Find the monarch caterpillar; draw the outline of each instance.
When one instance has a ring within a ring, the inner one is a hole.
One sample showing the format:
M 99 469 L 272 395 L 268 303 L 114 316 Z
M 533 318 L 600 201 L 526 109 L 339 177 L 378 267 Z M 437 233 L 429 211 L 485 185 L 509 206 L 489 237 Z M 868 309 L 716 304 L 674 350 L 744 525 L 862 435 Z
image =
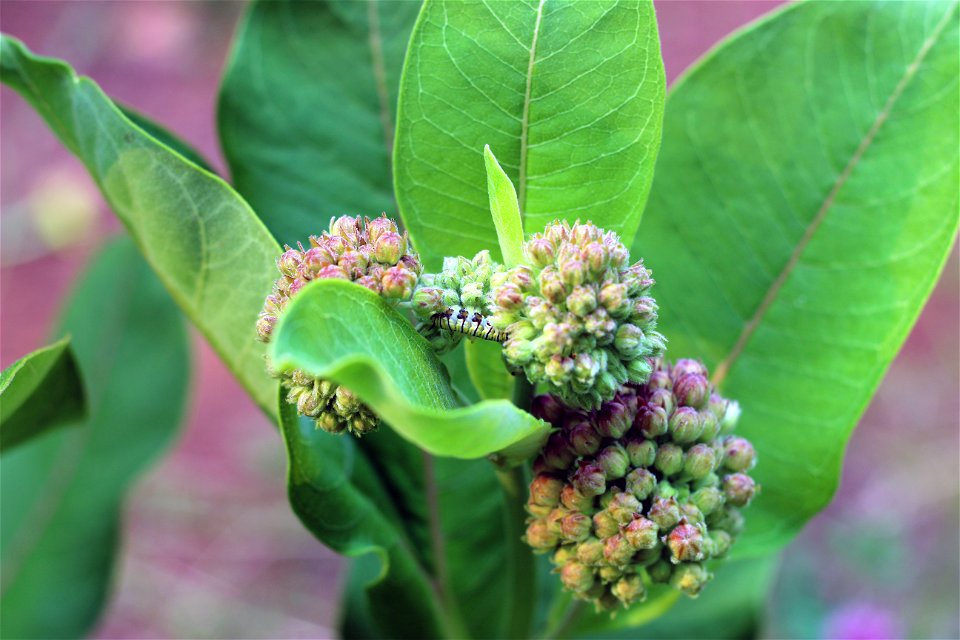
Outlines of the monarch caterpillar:
M 492 326 L 487 317 L 478 312 L 474 312 L 472 316 L 464 307 L 455 312 L 455 308 L 449 307 L 443 311 L 435 313 L 431 316 L 432 325 L 436 327 L 469 336 L 502 343 L 508 338 L 507 333 Z

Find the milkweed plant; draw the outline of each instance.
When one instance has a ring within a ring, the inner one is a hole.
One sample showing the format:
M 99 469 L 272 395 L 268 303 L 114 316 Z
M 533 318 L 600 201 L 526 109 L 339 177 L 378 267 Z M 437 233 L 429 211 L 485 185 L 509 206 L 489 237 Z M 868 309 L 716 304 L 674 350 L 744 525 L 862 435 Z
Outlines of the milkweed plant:
M 188 367 L 181 312 L 204 336 L 283 436 L 290 506 L 317 540 L 351 559 L 338 631 L 345 637 L 742 637 L 754 630 L 779 552 L 836 490 L 845 443 L 937 281 L 958 226 L 958 3 L 802 2 L 785 6 L 720 43 L 667 90 L 653 4 L 639 0 L 505 2 L 430 0 L 419 2 L 253 2 L 242 19 L 223 78 L 217 117 L 229 181 L 167 130 L 117 103 L 63 61 L 40 57 L 10 35 L 0 41 L 2 81 L 27 100 L 85 166 L 130 235 L 105 247 L 75 289 L 52 343 L 3 371 L 2 481 L 21 496 L 3 503 L 4 530 L 30 527 L 37 481 L 56 472 L 56 451 L 91 441 L 50 527 L 25 553 L 4 534 L 3 636 L 64 637 L 87 633 L 104 602 L 115 547 L 118 506 L 134 474 L 164 445 L 182 415 Z

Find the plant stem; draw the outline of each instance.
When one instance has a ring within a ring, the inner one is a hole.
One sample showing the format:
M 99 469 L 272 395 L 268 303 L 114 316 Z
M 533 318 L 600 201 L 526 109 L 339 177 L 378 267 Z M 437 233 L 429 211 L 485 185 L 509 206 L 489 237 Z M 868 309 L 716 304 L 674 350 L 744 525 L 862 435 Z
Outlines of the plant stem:
M 526 513 L 525 509 L 527 481 L 523 465 L 509 469 L 498 468 L 496 472 L 504 493 L 505 505 L 505 527 L 507 551 L 506 565 L 511 576 L 511 587 L 507 592 L 508 602 L 507 607 L 508 617 L 505 633 L 507 638 L 529 638 L 536 600 L 536 569 L 532 552 L 522 540 L 525 529 Z M 533 392 L 532 386 L 523 375 L 516 377 L 513 398 L 514 404 L 525 411 L 530 408 Z
M 541 637 L 545 640 L 552 640 L 562 638 L 565 633 L 567 633 L 579 617 L 583 606 L 583 601 L 577 600 L 573 600 L 569 605 L 563 617 L 551 624 L 543 633 Z

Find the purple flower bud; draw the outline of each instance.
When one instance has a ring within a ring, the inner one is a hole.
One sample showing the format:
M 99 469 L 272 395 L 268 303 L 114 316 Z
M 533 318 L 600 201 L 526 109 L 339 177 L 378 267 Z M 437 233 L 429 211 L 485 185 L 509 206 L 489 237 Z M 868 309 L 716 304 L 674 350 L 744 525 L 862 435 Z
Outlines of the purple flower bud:
M 633 416 L 629 414 L 625 406 L 619 402 L 615 401 L 611 401 L 603 405 L 596 419 L 596 427 L 599 433 L 604 437 L 615 439 L 621 438 L 632 426 Z
M 604 558 L 609 564 L 620 567 L 629 564 L 635 550 L 624 537 L 624 536 L 618 533 L 607 538 L 604 543 Z
M 656 523 L 644 517 L 638 516 L 625 527 L 622 535 L 635 550 L 653 549 L 658 543 L 658 537 L 659 529 Z
M 593 496 L 587 496 L 581 493 L 572 485 L 565 485 L 561 491 L 560 496 L 560 502 L 568 510 L 589 514 L 593 512 Z
M 365 220 L 365 227 L 367 238 L 369 243 L 376 244 L 377 240 L 384 234 L 389 233 L 398 233 L 398 228 L 395 222 L 388 218 L 385 213 L 380 216 L 371 220 L 369 219 Z
M 661 369 L 657 369 L 652 372 L 650 377 L 645 387 L 650 390 L 665 389 L 669 391 L 672 390 L 673 386 L 672 380 L 667 372 Z
M 693 525 L 682 521 L 664 538 L 664 542 L 670 550 L 673 562 L 692 562 L 702 560 L 704 556 L 704 537 L 700 529 Z
M 302 275 L 308 275 L 314 278 L 322 269 L 335 263 L 338 260 L 324 246 L 318 246 L 310 249 L 303 254 L 302 259 L 298 267 L 298 273 Z
M 595 535 L 601 539 L 605 539 L 619 532 L 620 526 L 617 520 L 605 509 L 594 514 L 593 519 Z
M 699 414 L 695 408 L 685 406 L 677 408 L 675 412 L 671 415 L 669 422 L 669 430 L 672 438 L 675 442 L 682 443 L 688 443 L 696 441 L 704 429 Z
M 534 519 L 528 525 L 524 539 L 527 544 L 537 551 L 546 551 L 551 549 L 557 545 L 559 541 L 558 537 L 549 531 L 545 521 L 540 519 Z
M 675 588 L 692 597 L 696 597 L 711 578 L 711 574 L 699 563 L 682 563 L 675 568 L 670 580 L 671 585 Z
M 585 279 L 585 265 L 580 261 L 575 259 L 571 259 L 560 264 L 560 276 L 563 282 L 566 286 L 571 288 L 582 284 Z
M 739 437 L 727 437 L 724 442 L 724 454 L 723 465 L 730 470 L 740 472 L 749 470 L 754 466 L 756 457 L 754 449 L 751 443 L 746 439 Z
M 626 450 L 618 443 L 616 442 L 602 449 L 596 458 L 596 462 L 603 470 L 605 475 L 608 480 L 613 480 L 621 478 L 626 474 L 629 466 L 629 459 Z
M 705 377 L 709 375 L 705 366 L 699 361 L 691 359 L 679 359 L 672 365 L 670 372 L 675 383 L 683 376 L 689 374 L 697 374 Z
M 654 440 L 630 440 L 627 445 L 626 449 L 630 460 L 630 464 L 635 467 L 649 467 L 653 465 L 656 457 L 656 445 Z
M 629 472 L 626 477 L 626 490 L 635 496 L 638 500 L 645 500 L 653 491 L 657 483 L 656 476 L 648 470 L 643 468 L 636 468 Z
M 566 541 L 575 542 L 579 542 L 587 539 L 591 533 L 592 525 L 592 519 L 588 516 L 581 513 L 572 513 L 561 519 L 561 535 Z
M 546 474 L 538 474 L 532 481 L 530 487 L 530 501 L 537 505 L 554 507 L 558 505 L 561 491 L 565 484 L 559 479 L 554 476 Z
M 702 487 L 694 492 L 691 496 L 691 503 L 697 507 L 704 515 L 710 515 L 722 506 L 725 500 L 723 493 L 717 487 Z
M 540 268 L 545 267 L 554 262 L 555 252 L 555 248 L 552 242 L 545 238 L 534 238 L 525 245 L 525 251 L 528 258 L 534 265 Z
M 576 556 L 578 561 L 588 566 L 595 566 L 603 561 L 603 556 L 604 542 L 598 539 L 594 537 L 585 540 L 577 546 Z
M 390 265 L 395 265 L 403 254 L 406 248 L 406 241 L 399 233 L 393 232 L 385 232 L 374 242 L 374 254 L 378 262 Z
M 559 426 L 562 417 L 567 408 L 554 395 L 548 394 L 541 394 L 536 396 L 532 400 L 530 412 L 536 417 L 549 423 L 555 426 Z
M 674 400 L 673 395 L 668 389 L 656 389 L 650 396 L 648 400 L 648 407 L 661 407 L 668 416 L 673 412 L 674 406 Z
M 573 462 L 576 456 L 569 446 L 569 442 L 566 435 L 562 432 L 555 432 L 550 435 L 542 452 L 542 456 L 546 464 L 549 468 L 561 471 L 565 471 Z
M 713 471 L 715 464 L 715 454 L 713 449 L 709 446 L 705 444 L 696 444 L 687 451 L 685 455 L 684 466 L 684 471 L 691 479 L 700 479 L 705 477 Z
M 594 454 L 598 451 L 602 441 L 601 437 L 590 423 L 585 420 L 572 425 L 567 432 L 567 435 L 571 446 L 576 454 L 580 456 L 590 456 Z
M 655 522 L 661 530 L 668 530 L 679 522 L 681 516 L 679 507 L 677 501 L 672 498 L 654 498 L 646 516 Z
M 652 403 L 639 410 L 636 422 L 636 425 L 645 437 L 652 439 L 665 434 L 668 430 L 668 422 L 667 411 L 661 406 Z M 664 391 L 664 393 L 669 394 L 669 392 Z
M 642 601 L 646 596 L 646 591 L 640 576 L 636 574 L 631 574 L 620 579 L 611 586 L 610 591 L 624 606 L 628 606 L 635 602 Z
M 743 473 L 735 473 L 726 476 L 723 480 L 723 488 L 726 499 L 731 505 L 742 507 L 748 505 L 757 491 L 757 487 L 754 480 L 749 476 Z
M 705 407 L 709 397 L 710 391 L 710 386 L 706 377 L 700 374 L 690 373 L 679 377 L 674 381 L 673 392 L 679 404 L 698 409 Z
M 378 294 L 382 292 L 381 279 L 366 275 L 365 275 L 355 280 L 356 283 Z
M 682 448 L 674 443 L 663 443 L 658 449 L 654 466 L 666 476 L 672 476 L 678 474 L 683 469 L 684 461 L 684 453 Z
M 533 283 L 533 273 L 529 266 L 523 265 L 518 265 L 510 270 L 507 275 L 508 281 L 519 287 L 521 291 L 527 292 L 531 290 Z
M 593 570 L 585 565 L 574 561 L 563 565 L 560 569 L 560 579 L 564 586 L 575 593 L 582 593 L 587 591 L 593 586 L 595 578 Z
M 606 489 L 606 479 L 602 468 L 598 465 L 584 461 L 581 462 L 571 478 L 572 483 L 581 494 L 588 496 L 598 496 L 603 494 Z
M 327 265 L 319 270 L 315 275 L 315 279 L 336 279 L 351 280 L 350 275 L 341 267 L 337 265 Z M 293 293 L 293 286 L 291 286 L 291 296 Z
M 368 259 L 362 252 L 350 249 L 344 252 L 337 261 L 337 264 L 354 279 L 364 274 L 368 264 Z
M 384 271 L 382 278 L 382 293 L 384 297 L 396 299 L 404 299 L 409 298 L 412 294 L 417 278 L 415 274 L 404 268 L 399 266 L 394 266 Z

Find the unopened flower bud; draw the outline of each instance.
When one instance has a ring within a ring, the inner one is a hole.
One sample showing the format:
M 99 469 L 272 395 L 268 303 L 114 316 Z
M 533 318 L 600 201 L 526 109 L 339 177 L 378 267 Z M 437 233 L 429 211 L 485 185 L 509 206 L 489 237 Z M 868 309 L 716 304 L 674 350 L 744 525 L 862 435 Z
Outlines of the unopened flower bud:
M 730 433 L 734 428 L 738 422 L 741 411 L 739 404 L 735 401 L 729 401 L 723 417 L 720 421 L 720 433 Z
M 705 406 L 709 397 L 709 382 L 705 376 L 697 373 L 689 373 L 675 379 L 673 390 L 675 396 L 680 404 L 685 406 L 692 407 L 699 409 Z
M 755 452 L 753 446 L 748 440 L 738 437 L 728 437 L 724 442 L 724 454 L 723 465 L 730 470 L 739 472 L 746 471 L 752 468 L 755 462 Z
M 382 291 L 384 296 L 388 298 L 401 299 L 405 299 L 411 296 L 417 279 L 415 274 L 404 268 L 399 266 L 394 266 L 384 271 L 382 278 Z
M 578 260 L 569 260 L 560 264 L 560 276 L 565 285 L 570 288 L 576 287 L 584 282 L 585 276 L 585 268 L 582 262 Z
M 696 441 L 704 429 L 698 411 L 692 407 L 680 406 L 671 416 L 669 422 L 669 430 L 673 440 L 679 443 L 687 443 Z
M 723 493 L 717 487 L 702 487 L 694 492 L 691 496 L 692 503 L 705 515 L 709 515 L 721 507 L 725 501 Z
M 544 461 L 549 468 L 559 470 L 566 470 L 572 463 L 575 459 L 576 455 L 570 447 L 567 437 L 563 432 L 556 432 L 550 435 L 544 448 L 541 455 Z
M 374 255 L 377 261 L 386 265 L 395 265 L 403 254 L 406 247 L 406 240 L 399 233 L 393 232 L 385 232 L 374 243 Z
M 624 435 L 631 426 L 633 421 L 633 416 L 629 414 L 625 406 L 619 402 L 615 401 L 611 401 L 603 405 L 597 417 L 596 426 L 600 434 L 607 438 L 619 439 Z
M 690 502 L 685 501 L 681 506 L 681 516 L 683 520 L 686 520 L 689 524 L 700 525 L 704 523 L 705 519 L 704 514 L 700 511 L 698 507 Z
M 734 473 L 725 477 L 723 481 L 723 486 L 724 492 L 727 502 L 735 506 L 742 507 L 748 505 L 756 493 L 756 485 L 754 480 L 749 476 L 743 473 Z
M 276 324 L 277 320 L 276 316 L 265 314 L 261 314 L 258 319 L 256 327 L 257 335 L 258 339 L 263 342 L 269 342 L 273 330 Z
M 684 461 L 684 453 L 682 448 L 675 444 L 668 442 L 660 446 L 657 452 L 657 456 L 655 462 L 655 467 L 659 470 L 666 476 L 672 476 L 677 474 L 683 469 Z
M 577 547 L 576 555 L 579 562 L 589 566 L 593 566 L 602 562 L 604 558 L 603 554 L 604 544 L 602 540 L 592 537 L 581 542 Z
M 656 389 L 650 396 L 648 402 L 648 408 L 651 409 L 655 407 L 659 407 L 663 409 L 666 415 L 668 416 L 674 411 L 674 400 L 672 392 L 666 389 Z
M 659 528 L 655 522 L 646 518 L 638 516 L 629 523 L 624 529 L 622 534 L 632 547 L 636 550 L 653 549 L 658 544 L 658 538 Z
M 604 559 L 613 566 L 622 566 L 628 564 L 635 551 L 634 547 L 624 538 L 624 536 L 618 533 L 607 538 L 604 543 Z
M 744 518 L 738 509 L 729 506 L 720 509 L 711 514 L 707 521 L 708 526 L 711 531 L 721 530 L 726 531 L 735 536 L 742 532 L 744 525 Z
M 696 374 L 706 377 L 708 374 L 706 367 L 699 361 L 691 359 L 678 359 L 673 365 L 670 370 L 670 374 L 675 382 L 685 375 L 690 374 Z
M 612 585 L 610 591 L 624 606 L 628 606 L 633 603 L 643 600 L 646 594 L 644 585 L 639 575 L 633 574 L 620 579 Z
M 564 539 L 571 542 L 579 542 L 587 539 L 591 532 L 592 526 L 592 519 L 588 516 L 581 513 L 572 513 L 565 516 L 561 521 L 561 534 Z
M 711 557 L 721 557 L 726 554 L 732 544 L 732 537 L 728 532 L 721 530 L 711 530 L 708 535 L 708 539 L 710 543 L 710 553 Z
M 590 513 L 593 509 L 593 496 L 588 496 L 583 494 L 572 485 L 565 485 L 561 491 L 560 496 L 560 503 L 568 510 L 584 513 Z
M 657 369 L 651 373 L 651 375 L 645 386 L 645 388 L 651 391 L 661 389 L 672 390 L 672 380 L 668 372 L 662 369 Z
M 652 440 L 643 439 L 645 440 L 633 440 L 629 441 L 626 448 L 630 460 L 630 464 L 635 467 L 649 467 L 653 465 L 655 460 L 657 448 L 655 442 Z
M 642 355 L 644 333 L 637 325 L 629 324 L 622 324 L 617 330 L 614 344 L 618 352 L 625 358 L 635 358 Z
M 609 514 L 617 521 L 618 525 L 626 525 L 638 515 L 642 508 L 640 501 L 632 493 L 620 492 L 615 494 L 606 509 Z
M 662 584 L 668 583 L 674 571 L 674 565 L 665 559 L 661 559 L 651 565 L 647 570 L 652 582 Z
M 623 446 L 618 443 L 614 443 L 604 448 L 596 457 L 596 462 L 602 468 L 607 480 L 613 480 L 621 478 L 626 474 L 629 466 L 629 461 L 627 453 Z
M 331 235 L 338 236 L 347 240 L 350 242 L 355 243 L 360 231 L 360 218 L 354 218 L 350 216 L 332 217 L 330 223 L 329 232 Z
M 646 437 L 651 439 L 665 434 L 668 430 L 668 418 L 667 411 L 661 406 L 650 404 L 646 407 L 639 410 L 637 420 L 637 426 Z
M 578 456 L 590 456 L 596 453 L 600 446 L 602 439 L 593 426 L 588 422 L 584 421 L 574 425 L 568 432 L 569 443 Z
M 680 510 L 675 498 L 655 498 L 647 513 L 647 517 L 656 523 L 661 530 L 667 530 L 676 525 L 680 518 Z
M 709 573 L 700 563 L 684 563 L 677 566 L 674 570 L 670 580 L 671 585 L 692 597 L 696 597 L 711 578 Z
M 645 500 L 653 491 L 657 482 L 656 476 L 651 472 L 644 468 L 636 468 L 629 472 L 626 477 L 626 490 L 640 500 Z
M 310 417 L 316 417 L 320 412 L 323 407 L 316 394 L 308 392 L 303 392 L 297 399 L 297 409 L 300 414 Z
M 412 298 L 412 303 L 415 308 L 422 311 L 424 315 L 435 313 L 442 311 L 445 307 L 443 299 L 443 290 L 435 287 L 420 287 L 415 292 Z
M 536 266 L 542 268 L 547 266 L 553 262 L 555 258 L 554 244 L 545 238 L 536 238 L 525 244 L 525 252 L 529 260 Z
M 563 482 L 554 476 L 546 474 L 539 474 L 532 481 L 530 487 L 530 500 L 535 504 L 543 506 L 556 506 L 559 504 L 560 494 L 564 486 Z
M 333 264 L 322 267 L 316 274 L 314 279 L 334 279 L 351 280 L 351 275 L 342 267 L 336 264 Z M 294 294 L 293 285 L 291 287 L 291 296 Z M 299 280 L 293 284 L 298 284 Z
M 572 483 L 579 492 L 587 496 L 598 496 L 603 494 L 606 489 L 606 479 L 602 468 L 598 465 L 582 461 L 578 468 L 574 473 L 571 479 Z
M 285 276 L 291 278 L 296 278 L 299 274 L 299 270 L 303 260 L 303 256 L 300 251 L 288 248 L 277 260 L 277 266 L 280 273 Z
M 564 413 L 565 409 L 564 405 L 553 395 L 549 394 L 543 394 L 535 396 L 532 400 L 530 412 L 536 417 L 556 426 L 559 426 L 560 420 Z
M 713 471 L 715 463 L 715 454 L 713 449 L 709 446 L 705 444 L 696 444 L 687 451 L 685 455 L 684 466 L 684 471 L 690 478 L 697 479 L 703 478 Z
M 620 526 L 616 519 L 605 509 L 594 514 L 593 519 L 595 535 L 602 539 L 605 539 L 616 534 L 619 530 Z
M 520 307 L 523 302 L 523 294 L 515 284 L 508 282 L 499 288 L 496 292 L 495 304 L 507 311 L 514 310 Z
M 569 310 L 577 316 L 582 318 L 586 316 L 596 309 L 597 305 L 597 300 L 593 289 L 579 286 L 573 288 L 572 292 L 566 297 L 566 304 Z
M 582 593 L 587 591 L 593 586 L 595 578 L 593 570 L 590 567 L 575 561 L 569 562 L 560 568 L 560 579 L 564 586 L 575 593 Z
M 703 560 L 704 535 L 699 528 L 691 524 L 681 522 L 663 539 L 672 554 L 671 560 L 676 563 L 685 561 L 690 562 Z
M 699 413 L 700 419 L 703 429 L 699 437 L 700 442 L 710 442 L 714 440 L 719 433 L 720 429 L 719 423 L 711 410 L 701 410 Z

